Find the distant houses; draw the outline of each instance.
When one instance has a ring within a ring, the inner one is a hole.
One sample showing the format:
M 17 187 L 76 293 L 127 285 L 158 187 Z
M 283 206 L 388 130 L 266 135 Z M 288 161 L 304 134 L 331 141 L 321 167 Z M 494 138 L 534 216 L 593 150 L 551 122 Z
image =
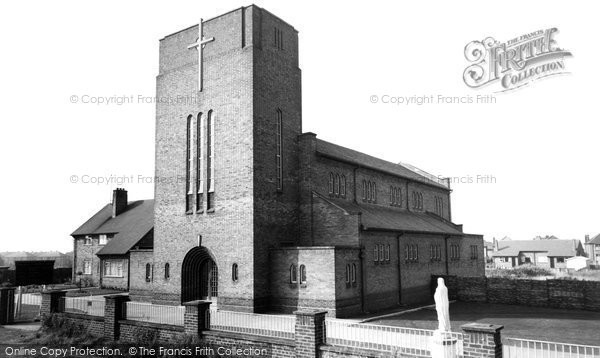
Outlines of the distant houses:
M 600 265 L 600 233 L 591 239 L 590 239 L 589 235 L 586 235 L 585 242 L 585 248 L 587 255 L 591 262 L 590 263 L 594 265 Z
M 62 253 L 57 251 L 35 252 L 28 252 L 21 251 L 17 252 L 0 252 L 0 283 L 9 283 L 21 286 L 36 284 L 43 284 L 62 283 L 71 279 L 71 273 L 73 262 L 71 253 Z
M 570 268 L 567 263 L 567 259 L 580 256 L 585 256 L 585 251 L 582 244 L 579 240 L 542 239 L 532 240 L 505 240 L 495 241 L 492 256 L 496 268 L 511 268 L 526 264 L 536 265 L 535 266 L 555 269 Z M 581 260 L 571 260 L 576 267 L 581 267 Z

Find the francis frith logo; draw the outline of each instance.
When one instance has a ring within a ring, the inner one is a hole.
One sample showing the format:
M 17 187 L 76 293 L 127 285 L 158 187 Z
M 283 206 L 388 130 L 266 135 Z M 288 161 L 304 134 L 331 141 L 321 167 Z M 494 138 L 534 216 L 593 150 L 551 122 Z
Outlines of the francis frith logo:
M 470 64 L 464 71 L 463 76 L 464 81 L 467 86 L 474 88 L 495 84 L 500 86 L 497 92 L 510 91 L 528 85 L 534 81 L 547 77 L 566 73 L 564 58 L 572 56 L 570 52 L 559 47 L 554 37 L 558 31 L 556 27 L 521 35 L 505 42 L 501 43 L 490 37 L 480 41 L 472 41 L 465 46 L 464 53 L 465 57 Z

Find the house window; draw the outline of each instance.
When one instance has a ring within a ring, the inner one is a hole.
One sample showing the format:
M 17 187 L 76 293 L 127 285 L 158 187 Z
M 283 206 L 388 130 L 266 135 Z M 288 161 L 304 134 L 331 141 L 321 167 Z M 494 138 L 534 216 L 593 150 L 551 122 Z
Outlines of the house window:
M 565 258 L 563 257 L 557 257 L 556 260 L 557 263 L 563 263 L 565 262 Z
M 341 186 L 340 191 L 340 196 L 343 198 L 347 197 L 346 196 L 346 177 L 343 175 L 342 174 L 340 181 Z
M 385 260 L 385 247 L 382 243 L 380 246 L 379 244 L 379 260 L 380 262 L 384 262 Z
M 91 236 L 85 236 L 84 241 L 84 245 L 88 245 L 86 246 L 92 245 L 92 240 Z
M 436 245 L 432 244 L 430 247 L 430 257 L 431 261 L 440 261 L 441 259 L 441 249 L 440 245 Z
M 149 263 L 147 263 L 146 266 L 145 278 L 146 282 L 151 282 L 152 278 L 152 265 Z
M 352 265 L 351 274 L 351 280 L 353 284 L 356 283 L 356 264 L 353 263 Z
M 340 192 L 340 178 L 339 174 L 336 174 L 334 178 L 334 194 L 335 196 L 339 196 Z
M 170 265 L 169 263 L 165 263 L 164 270 L 164 277 L 167 281 L 170 277 Z
M 380 245 L 375 245 L 374 250 L 374 262 L 378 262 L 379 260 L 379 248 L 378 246 Z
M 282 111 L 279 109 L 277 109 L 277 117 L 276 134 L 277 148 L 276 146 L 277 154 L 276 152 L 277 170 L 277 190 L 281 192 L 283 184 L 282 172 L 283 174 L 282 163 Z
M 236 263 L 235 262 L 232 266 L 232 281 L 237 282 L 238 280 L 238 264 Z
M 290 270 L 289 274 L 290 278 L 290 283 L 297 283 L 297 272 L 296 267 L 293 263 L 291 266 L 290 264 Z
M 193 116 L 189 115 L 187 118 L 186 137 L 186 212 L 191 212 L 193 207 L 193 199 L 194 195 L 193 190 L 193 164 L 194 160 L 193 153 Z
M 385 249 L 385 261 L 390 261 L 390 245 L 388 244 Z
M 108 239 L 106 234 L 102 234 L 100 235 L 99 236 L 99 245 L 106 245 L 108 243 Z
M 89 260 L 84 260 L 83 265 L 83 273 L 87 275 L 91 275 L 92 273 L 92 262 Z
M 475 260 L 478 259 L 478 246 L 476 245 L 472 245 L 470 246 L 471 254 L 471 259 Z
M 300 265 L 299 270 L 299 274 L 300 284 L 306 284 L 307 280 L 306 271 L 305 265 Z
M 202 168 L 203 166 L 202 154 L 203 132 L 203 122 L 202 113 L 199 113 L 197 117 L 196 124 L 196 185 L 197 189 L 196 200 L 196 211 L 199 212 L 203 210 L 203 202 L 204 188 Z
M 104 262 L 104 276 L 109 277 L 123 277 L 123 266 L 122 261 L 119 261 L 109 260 Z

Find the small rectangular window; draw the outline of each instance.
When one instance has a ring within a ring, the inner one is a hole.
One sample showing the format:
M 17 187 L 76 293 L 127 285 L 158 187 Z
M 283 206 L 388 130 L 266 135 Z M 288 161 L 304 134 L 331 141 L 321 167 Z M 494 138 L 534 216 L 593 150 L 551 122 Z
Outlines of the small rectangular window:
M 379 260 L 379 250 L 378 245 L 375 245 L 374 250 L 374 262 L 378 262 Z
M 87 275 L 93 274 L 92 273 L 92 265 L 90 260 L 84 260 L 83 267 L 83 273 Z
M 84 245 L 92 245 L 92 240 L 91 236 L 85 236 L 84 241 Z
M 99 245 L 106 245 L 108 243 L 108 239 L 106 234 L 102 234 L 100 235 L 99 236 Z

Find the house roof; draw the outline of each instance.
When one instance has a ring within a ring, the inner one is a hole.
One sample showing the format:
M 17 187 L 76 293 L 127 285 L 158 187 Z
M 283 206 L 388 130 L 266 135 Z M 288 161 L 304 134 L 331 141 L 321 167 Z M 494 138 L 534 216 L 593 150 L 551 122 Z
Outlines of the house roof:
M 316 146 L 316 150 L 319 154 L 356 165 L 369 168 L 405 178 L 447 190 L 450 190 L 447 186 L 418 173 L 404 166 L 387 161 L 338 145 L 319 139 L 317 139 Z
M 597 235 L 588 242 L 587 244 L 591 244 L 600 245 L 600 234 Z
M 425 213 L 416 213 L 403 210 L 381 207 L 373 205 L 362 205 L 350 201 L 327 198 L 315 193 L 318 196 L 350 214 L 361 214 L 360 218 L 363 229 L 368 230 L 384 230 L 408 232 L 463 236 L 464 234 L 457 226 L 450 222 L 431 214 Z
M 129 202 L 124 212 L 113 218 L 112 215 L 112 204 L 108 204 L 100 210 L 71 234 L 74 237 L 87 235 L 108 234 L 115 234 L 112 238 L 102 249 L 98 251 L 97 255 L 119 255 L 126 254 L 140 240 L 148 233 L 152 230 L 154 219 L 154 199 Z
M 505 257 L 512 256 L 518 256 L 520 252 L 547 252 L 547 256 L 560 257 L 570 257 L 578 255 L 576 251 L 577 244 L 576 240 L 511 240 L 509 241 L 498 241 L 498 251 L 493 253 L 493 256 Z

